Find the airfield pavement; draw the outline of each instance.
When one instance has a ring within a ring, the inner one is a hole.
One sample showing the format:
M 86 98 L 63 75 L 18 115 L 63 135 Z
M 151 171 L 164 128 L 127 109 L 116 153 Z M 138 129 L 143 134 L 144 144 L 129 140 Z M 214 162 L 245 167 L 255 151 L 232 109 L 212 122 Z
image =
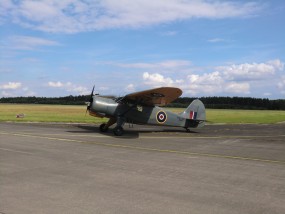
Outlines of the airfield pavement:
M 165 214 L 182 213 L 216 213 L 220 214 L 248 213 L 252 214 L 271 213 L 285 213 L 285 124 L 263 125 L 210 125 L 187 134 L 183 129 L 159 127 L 137 126 L 130 128 L 125 124 L 126 132 L 123 137 L 114 137 L 111 130 L 107 133 L 103 134 L 98 131 L 98 126 L 74 124 L 0 123 L 0 214 L 51 213 L 120 213 L 124 214 L 145 213 L 161 213 Z

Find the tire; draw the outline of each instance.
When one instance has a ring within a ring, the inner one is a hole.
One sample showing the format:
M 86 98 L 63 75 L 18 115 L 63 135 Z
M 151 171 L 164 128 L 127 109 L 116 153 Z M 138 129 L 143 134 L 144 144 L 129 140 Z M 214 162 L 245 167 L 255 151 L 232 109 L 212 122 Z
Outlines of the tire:
M 122 136 L 124 132 L 124 129 L 121 127 L 115 127 L 113 131 L 114 133 L 114 135 L 118 136 Z
M 106 124 L 104 123 L 102 124 L 101 124 L 99 128 L 101 132 L 107 132 L 108 130 L 108 128 L 105 128 Z

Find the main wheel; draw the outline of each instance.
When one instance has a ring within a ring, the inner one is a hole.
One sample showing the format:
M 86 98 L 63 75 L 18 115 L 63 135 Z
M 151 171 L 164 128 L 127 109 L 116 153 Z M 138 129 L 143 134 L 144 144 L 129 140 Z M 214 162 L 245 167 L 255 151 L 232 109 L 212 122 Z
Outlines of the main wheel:
M 185 127 L 186 132 L 189 133 L 192 131 L 190 129 Z
M 115 127 L 113 131 L 114 133 L 114 135 L 118 136 L 122 136 L 124 132 L 124 129 L 121 127 Z
M 106 127 L 106 124 L 104 123 L 102 124 L 101 124 L 99 128 L 101 132 L 107 132 L 108 130 L 109 129 L 104 127 Z

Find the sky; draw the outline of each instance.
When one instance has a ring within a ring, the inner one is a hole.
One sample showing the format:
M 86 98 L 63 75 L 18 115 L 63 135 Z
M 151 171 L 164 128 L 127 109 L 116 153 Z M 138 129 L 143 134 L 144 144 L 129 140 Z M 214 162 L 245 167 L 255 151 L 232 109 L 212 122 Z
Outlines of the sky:
M 182 89 L 184 97 L 221 96 L 232 96 L 277 99 L 285 99 L 285 1 L 281 0 L 218 0 L 63 0 L 0 0 L 0 97 L 30 96 L 53 97 L 90 94 L 94 84 L 95 92 L 104 95 L 122 96 L 129 93 L 163 86 L 178 87 Z

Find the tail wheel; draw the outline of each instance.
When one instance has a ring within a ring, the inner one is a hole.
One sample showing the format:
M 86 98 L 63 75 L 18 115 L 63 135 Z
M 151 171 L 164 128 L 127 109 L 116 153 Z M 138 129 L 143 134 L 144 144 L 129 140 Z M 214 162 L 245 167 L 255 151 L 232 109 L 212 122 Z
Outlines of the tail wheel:
M 113 131 L 114 133 L 114 135 L 118 136 L 122 136 L 124 132 L 124 129 L 121 127 L 115 127 Z
M 108 126 L 106 129 L 106 124 L 104 123 L 102 124 L 101 124 L 99 128 L 101 132 L 107 132 L 108 130 Z

